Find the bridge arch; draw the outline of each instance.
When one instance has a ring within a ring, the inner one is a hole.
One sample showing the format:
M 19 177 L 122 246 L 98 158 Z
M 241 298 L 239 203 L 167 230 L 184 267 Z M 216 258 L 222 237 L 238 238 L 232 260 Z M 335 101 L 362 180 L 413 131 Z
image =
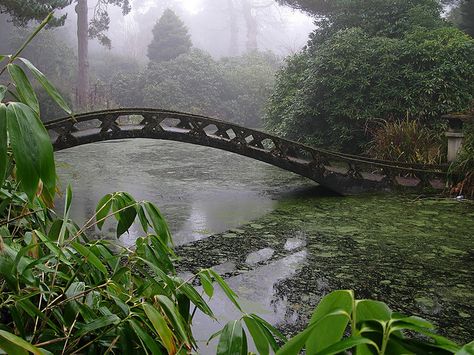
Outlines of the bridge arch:
M 344 195 L 372 192 L 387 192 L 398 190 L 419 191 L 425 189 L 440 189 L 445 187 L 446 166 L 430 166 L 392 162 L 345 154 L 324 149 L 316 148 L 232 123 L 199 115 L 159 109 L 121 108 L 80 114 L 47 122 L 45 126 L 49 133 L 56 151 L 90 143 L 120 139 L 143 138 L 170 140 L 206 146 L 231 152 L 265 162 L 308 178 L 327 188 Z

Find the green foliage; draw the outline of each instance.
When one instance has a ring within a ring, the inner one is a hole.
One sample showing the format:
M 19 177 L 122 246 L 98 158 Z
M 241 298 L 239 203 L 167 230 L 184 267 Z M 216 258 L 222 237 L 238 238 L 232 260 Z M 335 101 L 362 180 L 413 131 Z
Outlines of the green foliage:
M 441 7 L 438 1 L 434 0 L 397 0 L 393 1 L 381 0 L 335 0 L 331 1 L 323 0 L 280 0 L 280 2 L 306 11 L 315 16 L 319 28 L 312 35 L 313 41 L 320 41 L 333 35 L 338 31 L 355 27 L 362 28 L 369 36 L 384 36 L 394 38 L 400 38 L 407 32 L 417 27 L 428 28 L 437 28 L 445 22 L 440 18 Z
M 455 1 L 455 7 L 450 11 L 448 19 L 452 22 L 459 28 L 466 32 L 466 33 L 474 37 L 474 1 L 470 0 Z
M 444 27 L 433 30 L 416 30 L 401 39 L 368 36 L 363 30 L 356 28 L 339 32 L 316 48 L 311 47 L 289 60 L 287 66 L 278 75 L 275 90 L 270 100 L 266 117 L 267 127 L 275 133 L 294 139 L 303 139 L 314 144 L 328 146 L 349 151 L 360 151 L 362 145 L 366 143 L 366 122 L 375 119 L 389 120 L 408 116 L 418 118 L 424 123 L 434 124 L 437 117 L 447 112 L 460 111 L 469 106 L 474 93 L 474 41 L 457 29 Z
M 217 115 L 220 104 L 219 101 L 220 94 L 223 90 L 223 84 L 220 69 L 215 61 L 206 53 L 200 50 L 195 49 L 189 53 L 180 56 L 173 60 L 159 63 L 151 63 L 145 73 L 146 77 L 142 94 L 145 106 L 150 107 L 159 107 L 168 108 L 176 110 L 185 110 L 193 113 Z
M 148 58 L 153 62 L 159 62 L 168 61 L 177 57 L 181 54 L 188 52 L 192 46 L 192 43 L 187 29 L 184 24 L 179 18 L 171 9 L 166 9 L 158 21 L 153 29 L 153 37 L 152 41 L 148 47 Z
M 120 73 L 113 77 L 111 88 L 111 96 L 121 107 L 159 107 L 218 117 L 230 121 L 237 122 L 250 126 L 260 126 L 265 103 L 271 92 L 274 81 L 274 73 L 278 65 L 278 61 L 276 57 L 268 53 L 250 53 L 241 57 L 227 58 L 217 61 L 201 50 L 194 49 L 189 52 L 169 61 L 158 63 L 152 63 L 139 74 L 133 71 Z
M 269 324 L 259 317 L 253 314 L 246 314 L 240 320 L 230 321 L 220 333 L 217 354 L 248 354 L 248 333 L 252 337 L 259 354 L 269 354 L 270 348 L 278 355 L 296 355 L 302 352 L 309 355 L 327 355 L 347 353 L 360 354 L 465 354 L 472 350 L 474 342 L 467 344 L 462 348 L 453 342 L 437 334 L 432 324 L 416 316 L 406 316 L 392 311 L 385 303 L 371 300 L 356 300 L 353 291 L 342 290 L 333 292 L 323 297 L 315 310 L 307 327 L 300 333 L 288 340 Z M 284 343 L 280 349 L 276 344 L 276 338 Z
M 70 105 L 71 103 L 74 91 L 76 76 L 75 64 L 76 60 L 74 52 L 61 38 L 60 34 L 56 30 L 50 29 L 50 30 L 39 33 L 23 52 L 23 57 L 35 58 L 35 64 L 48 78 L 58 89 Z M 63 110 L 51 99 L 45 90 L 37 83 L 33 82 L 41 109 L 43 120 L 49 120 L 64 114 Z M 11 28 L 7 27 L 6 32 L 7 38 L 0 45 L 0 53 L 8 53 L 12 50 L 20 47 L 25 37 L 28 37 L 28 30 L 23 28 Z
M 422 164 L 441 164 L 445 155 L 442 149 L 443 145 L 442 137 L 436 132 L 427 128 L 415 120 L 410 120 L 406 119 L 401 121 L 385 122 L 372 133 L 372 140 L 369 144 L 368 154 L 377 159 Z
M 299 354 L 304 347 L 307 354 L 337 354 L 349 351 L 354 354 L 404 354 L 408 353 L 425 354 L 442 354 L 463 353 L 459 346 L 445 338 L 435 334 L 433 325 L 418 317 L 412 316 L 408 317 L 390 310 L 385 303 L 371 300 L 356 300 L 352 291 L 334 291 L 322 299 L 315 311 L 307 328 L 290 340 L 278 351 L 276 355 L 288 355 Z M 407 337 L 406 332 L 416 334 L 422 338 Z M 346 338 L 344 334 L 347 326 L 350 326 L 350 334 Z
M 248 127 L 257 127 L 261 126 L 264 113 L 264 107 L 272 91 L 275 73 L 279 66 L 279 60 L 271 53 L 251 52 L 239 57 L 225 58 L 219 61 L 218 64 L 222 73 L 225 90 L 220 96 L 222 109 L 221 118 L 242 124 Z
M 24 26 L 28 24 L 29 21 L 34 20 L 40 22 L 53 10 L 60 10 L 70 5 L 71 0 L 5 0 L 0 3 L 0 13 L 6 12 L 12 17 L 13 21 L 16 25 Z M 64 23 L 67 15 L 63 15 L 57 18 L 52 18 L 49 23 L 49 26 L 62 26 Z

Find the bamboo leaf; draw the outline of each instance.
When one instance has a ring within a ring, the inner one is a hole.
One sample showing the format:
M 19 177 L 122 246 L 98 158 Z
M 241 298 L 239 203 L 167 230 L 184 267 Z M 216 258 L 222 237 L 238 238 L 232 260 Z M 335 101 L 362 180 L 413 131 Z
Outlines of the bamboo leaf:
M 191 346 L 191 342 L 188 336 L 188 330 L 183 318 L 180 314 L 174 303 L 167 297 L 163 295 L 157 295 L 156 298 L 164 312 L 170 321 L 172 325 L 175 332 L 175 335 L 179 335 L 179 338 L 189 347 Z
M 122 235 L 129 230 L 135 220 L 137 213 L 135 206 L 137 202 L 127 194 L 123 193 L 119 193 L 112 201 L 112 205 L 113 211 L 117 213 L 115 216 L 118 221 L 117 229 L 116 233 L 118 238 Z
M 247 327 L 257 349 L 259 354 L 264 355 L 269 355 L 269 344 L 263 331 L 258 323 L 252 318 L 248 316 L 244 316 L 243 319 Z
M 244 345 L 243 334 L 243 330 L 239 320 L 235 320 L 228 322 L 222 331 L 220 336 L 218 345 L 217 350 L 217 355 L 239 355 L 242 353 L 242 349 Z
M 39 118 L 33 110 L 28 106 L 22 103 L 12 102 L 7 107 L 7 126 L 13 152 L 17 166 L 17 176 L 25 192 L 32 201 L 38 188 L 39 179 L 43 180 L 44 188 L 48 192 L 50 197 L 54 197 L 56 182 L 56 176 L 52 145 L 48 134 Z
M 181 285 L 180 291 L 187 296 L 194 305 L 205 314 L 214 319 L 215 317 L 211 309 L 205 301 L 201 296 L 195 289 L 195 288 L 190 285 L 186 283 Z
M 92 321 L 84 325 L 78 326 L 79 330 L 77 334 L 77 336 L 81 336 L 90 332 L 92 332 L 98 329 L 104 328 L 109 326 L 118 324 L 120 322 L 120 318 L 116 315 L 115 314 L 111 314 L 109 315 L 103 316 Z
M 67 103 L 60 94 L 57 90 L 48 80 L 43 73 L 36 68 L 30 61 L 24 58 L 19 58 L 28 68 L 43 87 L 51 98 L 68 114 L 72 114 L 72 111 Z
M 173 354 L 176 353 L 176 346 L 173 334 L 166 322 L 166 321 L 159 311 L 155 309 L 152 305 L 145 303 L 141 306 L 144 309 L 145 313 L 162 341 L 169 354 Z
M 207 271 L 205 270 L 204 270 L 199 273 L 200 280 L 203 288 L 205 292 L 208 296 L 211 299 L 214 293 L 214 289 L 211 278 L 209 276 Z
M 0 103 L 5 97 L 5 95 L 8 90 L 8 88 L 6 86 L 2 85 L 0 85 Z
M 6 350 L 8 354 L 14 355 L 19 354 L 24 355 L 22 354 L 27 354 L 27 351 L 31 352 L 36 355 L 40 355 L 43 353 L 39 349 L 35 347 L 23 339 L 11 333 L 7 332 L 3 330 L 0 330 L 0 347 L 5 350 Z M 5 349 L 4 347 L 8 347 L 10 349 Z
M 101 198 L 97 205 L 96 210 L 96 219 L 98 228 L 101 230 L 105 221 L 106 216 L 108 215 L 111 208 L 113 199 L 113 195 L 111 194 L 107 194 Z
M 38 116 L 40 112 L 39 103 L 33 88 L 30 82 L 22 68 L 15 64 L 11 63 L 7 65 L 8 71 L 14 83 L 15 83 L 16 89 L 21 101 L 22 102 L 30 107 Z
M 4 103 L 0 103 L 0 187 L 3 186 L 3 183 L 6 177 L 6 173 L 8 165 L 8 160 L 7 149 L 8 145 L 7 136 L 7 109 Z M 1 92 L 0 94 L 0 102 L 1 100 Z
M 107 270 L 103 263 L 100 260 L 89 248 L 84 246 L 77 242 L 73 242 L 72 245 L 77 252 L 78 252 L 89 262 L 98 270 L 102 273 L 102 274 L 107 275 Z
M 158 343 L 147 333 L 143 330 L 141 325 L 140 325 L 134 320 L 129 318 L 129 322 L 137 335 L 144 343 L 152 353 L 154 355 L 164 355 L 164 352 L 160 350 L 159 346 L 157 345 Z
M 208 269 L 209 272 L 219 285 L 228 298 L 235 306 L 239 311 L 243 312 L 243 311 L 240 305 L 237 301 L 237 296 L 235 293 L 227 284 L 218 273 L 211 269 Z
M 153 228 L 158 236 L 160 236 L 164 244 L 168 245 L 172 243 L 171 233 L 170 232 L 167 224 L 157 207 L 152 204 L 148 202 L 144 202 L 144 207 L 150 218 Z

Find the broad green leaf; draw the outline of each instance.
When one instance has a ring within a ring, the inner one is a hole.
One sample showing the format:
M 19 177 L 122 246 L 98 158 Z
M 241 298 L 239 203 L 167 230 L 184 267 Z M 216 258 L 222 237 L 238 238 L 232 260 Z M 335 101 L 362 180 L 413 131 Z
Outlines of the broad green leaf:
M 242 349 L 244 345 L 243 334 L 243 330 L 239 320 L 235 320 L 226 324 L 220 336 L 218 345 L 217 350 L 217 355 L 239 355 L 242 353 Z
M 60 94 L 57 90 L 48 80 L 41 71 L 40 71 L 28 60 L 23 58 L 19 58 L 28 68 L 36 78 L 46 91 L 51 98 L 68 114 L 73 114 L 67 103 Z
M 357 322 L 373 321 L 386 322 L 390 321 L 392 313 L 390 309 L 385 303 L 377 301 L 371 300 L 357 300 L 356 303 L 356 316 Z
M 96 219 L 98 228 L 101 230 L 107 216 L 108 215 L 112 205 L 113 195 L 111 194 L 107 194 L 101 198 L 97 205 L 96 210 Z
M 0 103 L 5 97 L 5 95 L 8 90 L 8 88 L 6 86 L 2 85 L 0 85 Z
M 10 350 L 5 349 L 9 354 L 13 355 L 20 354 L 27 354 L 27 351 L 37 355 L 41 355 L 42 354 L 40 350 L 23 339 L 11 333 L 7 332 L 3 330 L 0 330 L 0 347 L 3 348 L 3 346 L 8 346 Z M 10 343 L 11 344 L 6 344 L 5 340 Z
M 210 274 L 214 278 L 228 298 L 235 306 L 239 311 L 243 312 L 243 311 L 240 305 L 237 300 L 237 296 L 235 293 L 227 284 L 218 273 L 211 269 L 208 269 L 208 270 Z
M 474 354 L 474 341 L 471 342 L 465 345 L 459 350 L 454 354 L 456 355 L 470 355 Z
M 164 352 L 160 350 L 159 346 L 156 344 L 158 344 L 153 337 L 151 337 L 148 333 L 143 330 L 141 325 L 133 319 L 129 319 L 129 322 L 137 335 L 146 346 L 151 351 L 153 355 L 164 355 Z
M 257 349 L 259 354 L 265 355 L 269 355 L 269 344 L 263 331 L 258 323 L 252 318 L 248 316 L 244 316 L 243 319 L 247 327 Z
M 345 339 L 333 344 L 330 346 L 317 353 L 317 355 L 328 355 L 339 354 L 344 352 L 359 345 L 365 344 L 374 346 L 378 351 L 377 345 L 370 339 L 358 336 L 354 336 L 347 339 Z
M 306 329 L 305 329 L 285 343 L 276 353 L 278 355 L 291 355 L 298 354 L 304 348 L 305 344 L 319 323 L 323 322 L 327 319 L 337 316 L 349 318 L 351 316 L 344 311 L 337 310 L 333 312 L 328 314 L 327 314 L 322 318 L 315 322 L 309 324 Z M 310 353 L 315 355 L 315 352 Z
M 209 276 L 208 272 L 205 270 L 204 270 L 199 273 L 200 280 L 203 288 L 205 292 L 208 296 L 210 298 L 212 298 L 214 291 L 214 287 L 213 287 L 211 278 Z
M 145 303 L 141 306 L 144 309 L 145 313 L 152 324 L 157 333 L 161 339 L 163 344 L 169 353 L 172 354 L 176 353 L 176 346 L 174 337 L 172 332 L 168 326 L 164 318 L 159 311 L 150 304 Z
M 107 270 L 106 268 L 97 256 L 90 250 L 90 247 L 91 246 L 87 247 L 77 242 L 73 242 L 72 245 L 76 251 L 77 251 L 91 264 L 104 275 L 107 275 Z
M 77 333 L 77 336 L 81 336 L 90 332 L 92 332 L 98 329 L 104 328 L 109 326 L 118 324 L 120 322 L 120 318 L 116 315 L 115 314 L 111 314 L 109 315 L 103 316 L 81 326 L 78 326 L 79 330 Z
M 341 310 L 348 314 L 351 314 L 354 300 L 353 292 L 343 290 L 341 291 L 335 291 L 323 297 L 313 314 L 310 321 L 310 324 L 318 322 L 318 324 L 314 329 L 306 344 L 306 349 L 309 354 L 313 354 L 318 352 L 341 340 L 349 322 L 350 318 L 342 314 L 337 314 L 331 317 L 327 317 L 328 314 Z
M 417 332 L 421 334 L 434 340 L 436 342 L 429 345 L 430 346 L 447 350 L 452 352 L 456 352 L 459 348 L 457 344 L 442 336 L 432 332 L 431 330 L 409 323 L 398 322 L 389 329 L 390 333 L 394 333 L 398 331 L 405 330 L 410 330 L 414 332 Z
M 9 73 L 15 84 L 17 92 L 22 102 L 27 105 L 36 112 L 38 116 L 40 112 L 39 103 L 33 88 L 30 82 L 22 68 L 16 64 L 10 63 L 7 67 Z
M 406 316 L 402 314 L 394 312 L 392 315 L 393 322 L 391 323 L 394 324 L 398 321 L 401 321 L 405 323 L 409 323 L 417 326 L 422 327 L 429 329 L 434 329 L 434 325 L 427 321 L 422 318 L 415 316 Z
M 39 179 L 43 181 L 43 189 L 48 192 L 50 199 L 54 197 L 56 182 L 56 175 L 54 162 L 53 149 L 49 136 L 47 132 L 39 118 L 29 106 L 21 103 L 14 102 L 7 105 L 7 125 L 11 144 L 17 167 L 17 177 L 30 200 L 33 200 L 37 190 Z
M 0 63 L 8 56 L 5 55 L 0 55 Z
M 0 187 L 3 186 L 3 183 L 6 177 L 6 173 L 8 166 L 8 160 L 7 149 L 8 145 L 7 138 L 7 109 L 4 103 L 0 103 Z M 1 96 L 1 92 L 0 95 Z

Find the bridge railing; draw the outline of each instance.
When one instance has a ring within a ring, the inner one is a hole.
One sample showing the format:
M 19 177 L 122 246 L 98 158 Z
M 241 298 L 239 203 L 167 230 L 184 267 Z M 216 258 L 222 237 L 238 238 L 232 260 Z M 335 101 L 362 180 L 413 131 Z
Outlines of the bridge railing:
M 44 124 L 50 133 L 55 147 L 59 150 L 76 145 L 110 139 L 131 138 L 151 138 L 168 139 L 210 146 L 231 151 L 261 160 L 308 177 L 316 181 L 321 181 L 331 174 L 338 174 L 356 180 L 369 180 L 379 183 L 391 181 L 395 184 L 429 185 L 444 178 L 447 170 L 447 166 L 437 165 L 426 165 L 387 161 L 352 155 L 309 146 L 260 131 L 217 119 L 198 115 L 165 110 L 136 108 L 109 110 L 80 114 L 51 121 Z

